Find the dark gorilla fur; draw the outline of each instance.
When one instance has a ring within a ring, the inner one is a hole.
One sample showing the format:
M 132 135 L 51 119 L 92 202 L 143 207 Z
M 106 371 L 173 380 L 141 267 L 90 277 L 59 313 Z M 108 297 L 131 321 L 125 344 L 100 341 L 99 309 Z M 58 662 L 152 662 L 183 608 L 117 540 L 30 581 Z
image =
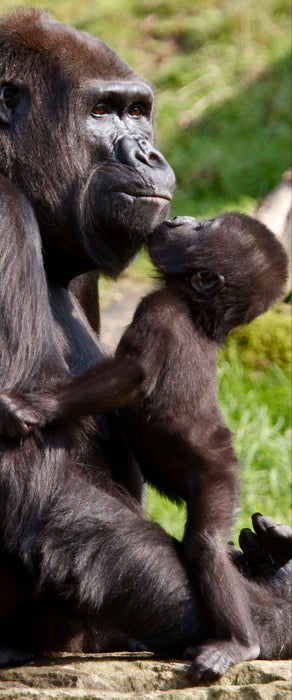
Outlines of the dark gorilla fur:
M 240 324 L 248 323 L 271 306 L 283 294 L 287 270 L 287 259 L 284 249 L 272 233 L 258 221 L 247 216 L 233 213 L 200 222 L 190 217 L 180 217 L 164 223 L 152 236 L 149 246 L 150 255 L 164 282 L 163 286 L 143 299 L 136 310 L 132 323 L 122 337 L 117 349 L 117 356 L 131 356 L 141 363 L 145 376 L 140 394 L 133 406 L 123 411 L 127 436 L 144 476 L 170 498 L 186 500 L 188 516 L 183 541 L 184 553 L 199 584 L 216 638 L 198 648 L 188 650 L 188 658 L 196 658 L 191 670 L 194 681 L 201 679 L 203 670 L 212 667 L 222 672 L 238 661 L 256 657 L 259 652 L 259 641 L 251 616 L 243 579 L 231 563 L 226 546 L 238 507 L 240 466 L 232 445 L 232 437 L 221 414 L 216 393 L 216 363 L 219 343 L 224 342 L 229 331 Z
M 85 414 L 103 414 L 134 401 L 145 374 L 139 363 L 128 357 L 107 358 L 88 319 L 98 328 L 98 314 L 91 312 L 89 299 L 96 296 L 87 278 L 75 279 L 84 273 L 118 275 L 149 235 L 167 217 L 175 180 L 171 169 L 154 145 L 153 90 L 107 47 L 94 38 L 63 25 L 32 9 L 5 16 L 0 22 L 0 306 L 1 310 L 0 347 L 1 388 L 0 407 L 0 522 L 1 553 L 0 566 L 0 664 L 18 663 L 43 650 L 99 650 L 144 647 L 162 654 L 180 655 L 186 647 L 203 642 L 212 634 L 212 625 L 181 544 L 145 518 L 140 503 L 141 473 L 128 449 L 117 413 L 95 418 L 79 418 Z M 288 652 L 286 572 L 283 568 L 264 585 L 242 578 L 260 641 L 261 655 L 269 659 Z M 264 545 L 268 552 L 280 530 L 274 526 Z M 88 317 L 67 287 L 70 281 L 78 291 Z M 255 535 L 261 549 L 261 527 Z M 88 388 L 84 406 L 84 386 Z

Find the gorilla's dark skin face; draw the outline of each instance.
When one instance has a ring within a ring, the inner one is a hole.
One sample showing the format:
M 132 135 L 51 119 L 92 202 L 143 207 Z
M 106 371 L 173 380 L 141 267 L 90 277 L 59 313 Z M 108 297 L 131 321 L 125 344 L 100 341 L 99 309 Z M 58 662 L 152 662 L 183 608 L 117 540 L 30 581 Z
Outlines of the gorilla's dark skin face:
M 66 282 L 69 278 L 93 268 L 98 268 L 114 276 L 129 262 L 155 227 L 167 216 L 175 182 L 173 171 L 155 146 L 154 101 L 151 86 L 139 77 L 110 49 L 99 40 L 59 24 L 47 16 L 32 13 L 30 22 L 15 21 L 14 26 L 3 21 L 3 52 L 9 36 L 9 45 L 0 80 L 0 171 L 18 185 L 32 203 L 41 232 L 46 268 L 60 282 Z

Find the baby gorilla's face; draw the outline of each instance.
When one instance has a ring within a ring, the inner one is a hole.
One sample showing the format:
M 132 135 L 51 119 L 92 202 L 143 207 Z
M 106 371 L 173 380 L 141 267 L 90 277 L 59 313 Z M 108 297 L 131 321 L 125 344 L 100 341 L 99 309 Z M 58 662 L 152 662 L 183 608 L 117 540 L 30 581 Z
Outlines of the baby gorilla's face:
M 204 311 L 210 310 L 225 333 L 237 325 L 248 322 L 268 309 L 284 292 L 287 269 L 287 259 L 283 248 L 272 232 L 258 221 L 246 215 L 235 213 L 227 213 L 215 218 L 201 221 L 185 216 L 166 221 L 155 230 L 149 242 L 149 253 L 154 264 L 165 277 L 165 280 L 177 284 L 181 284 L 188 295 L 192 287 L 193 304 L 204 301 Z M 213 303 L 216 297 L 216 311 Z
M 189 216 L 180 216 L 171 220 L 167 220 L 155 230 L 149 242 L 149 253 L 153 262 L 159 270 L 165 274 L 180 274 L 186 271 L 195 272 L 201 269 L 219 270 L 221 262 L 225 256 L 223 250 L 228 242 L 230 248 L 230 239 L 226 228 L 218 218 L 199 221 Z

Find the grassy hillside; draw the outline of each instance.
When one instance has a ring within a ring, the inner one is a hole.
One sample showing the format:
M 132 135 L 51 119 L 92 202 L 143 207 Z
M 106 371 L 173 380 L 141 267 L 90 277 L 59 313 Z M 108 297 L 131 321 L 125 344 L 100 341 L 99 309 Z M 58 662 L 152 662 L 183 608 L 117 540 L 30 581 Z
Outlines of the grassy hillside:
M 290 149 L 289 57 L 290 53 L 290 0 L 267 0 L 257 3 L 252 0 L 183 0 L 182 4 L 174 0 L 62 0 L 31 1 L 0 0 L 2 11 L 18 6 L 36 5 L 47 9 L 59 20 L 74 24 L 78 28 L 94 33 L 112 46 L 138 71 L 155 84 L 158 100 L 158 144 L 173 165 L 177 176 L 178 187 L 173 209 L 174 213 L 192 213 L 199 217 L 213 214 L 227 208 L 247 210 L 275 184 L 289 165 Z

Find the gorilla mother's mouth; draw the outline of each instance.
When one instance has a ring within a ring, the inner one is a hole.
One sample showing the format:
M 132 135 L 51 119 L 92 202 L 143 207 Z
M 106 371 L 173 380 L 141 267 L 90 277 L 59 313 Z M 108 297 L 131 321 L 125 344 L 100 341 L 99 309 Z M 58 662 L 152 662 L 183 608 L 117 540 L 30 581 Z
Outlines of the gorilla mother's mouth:
M 117 191 L 117 195 L 118 194 L 122 195 L 130 201 L 139 200 L 152 201 L 161 200 L 165 200 L 169 202 L 170 202 L 172 198 L 170 193 L 167 192 L 142 194 L 135 194 L 123 191 Z
M 135 196 L 135 198 L 140 199 L 150 200 L 163 199 L 167 201 L 169 201 L 171 200 L 171 196 L 170 195 L 162 194 L 156 194 L 154 195 L 139 195 Z

